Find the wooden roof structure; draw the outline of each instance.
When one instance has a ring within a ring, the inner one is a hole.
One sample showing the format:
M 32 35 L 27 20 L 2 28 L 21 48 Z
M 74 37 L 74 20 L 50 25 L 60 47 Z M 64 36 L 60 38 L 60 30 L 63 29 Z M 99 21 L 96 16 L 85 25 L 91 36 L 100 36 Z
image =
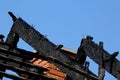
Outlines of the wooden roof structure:
M 62 45 L 56 45 L 50 41 L 43 35 L 40 33 L 27 23 L 21 18 L 16 18 L 10 11 L 9 14 L 12 18 L 13 20 L 13 24 L 11 29 L 7 37 L 7 41 L 3 41 L 4 36 L 0 34 L 0 77 L 2 80 L 3 76 L 10 78 L 14 80 L 55 80 L 55 78 L 50 77 L 43 72 L 48 71 L 50 70 L 46 68 L 45 68 L 35 65 L 30 61 L 34 59 L 34 58 L 48 61 L 53 64 L 57 67 L 63 72 L 67 75 L 65 79 L 66 80 L 104 80 L 105 71 L 107 71 L 119 80 L 120 80 L 120 61 L 115 58 L 118 54 L 118 52 L 114 52 L 111 56 L 106 50 L 103 49 L 103 42 L 100 42 L 99 45 L 93 42 L 92 39 L 94 39 L 90 36 L 87 36 L 87 37 L 81 40 L 81 43 L 76 54 L 74 57 L 69 55 L 70 54 L 74 54 L 74 52 L 64 49 L 62 49 Z M 19 40 L 19 38 L 21 38 L 38 52 L 36 54 L 32 52 L 25 50 L 17 48 L 17 44 Z M 94 74 L 93 72 L 89 70 L 89 62 L 86 62 L 86 58 L 87 56 L 89 57 L 99 65 L 99 71 L 98 75 Z M 5 70 L 8 69 L 15 71 L 19 76 L 17 76 L 10 74 L 5 73 Z

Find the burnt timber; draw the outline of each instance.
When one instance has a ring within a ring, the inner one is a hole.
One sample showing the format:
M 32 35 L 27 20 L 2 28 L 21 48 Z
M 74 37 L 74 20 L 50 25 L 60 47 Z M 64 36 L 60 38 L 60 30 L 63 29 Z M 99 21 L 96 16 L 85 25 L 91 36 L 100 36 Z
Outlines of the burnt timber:
M 54 64 L 58 67 L 64 72 L 68 75 L 73 79 L 77 80 L 82 79 L 83 76 L 80 76 L 82 75 L 72 70 L 72 67 L 75 66 L 76 66 L 75 70 L 79 70 L 78 71 L 83 73 L 84 75 L 84 72 L 81 66 L 81 71 L 79 67 L 78 69 L 77 66 L 79 66 L 79 63 L 76 62 L 72 63 L 72 62 L 65 54 L 65 53 L 60 50 L 56 49 L 56 45 L 51 42 L 45 37 L 28 24 L 23 20 L 21 18 L 17 18 L 19 19 L 16 19 L 12 27 L 7 39 L 7 43 L 11 43 L 9 44 L 13 46 L 13 47 L 17 46 L 12 43 L 15 43 L 16 44 L 18 40 L 18 34 L 20 38 L 21 38 L 27 43 L 31 46 L 37 51 L 38 51 L 40 55 L 45 56 L 49 56 L 51 57 L 57 61 L 59 61 L 59 63 L 62 62 L 60 63 L 65 62 L 63 63 L 69 66 L 71 66 L 71 70 L 68 69 L 68 66 L 67 68 L 64 64 L 64 66 L 57 63 L 54 62 L 56 61 L 52 61 L 48 59 L 48 61 L 52 62 Z M 87 77 L 94 78 L 96 80 L 97 80 L 97 77 L 94 75 L 90 75 Z M 16 36 L 17 38 L 17 39 L 15 38 Z
M 115 57 L 117 56 L 118 52 L 115 52 L 115 53 L 111 55 L 106 51 L 103 48 L 103 43 L 102 45 L 100 41 L 100 45 L 98 45 L 92 41 L 93 38 L 89 36 L 85 37 L 87 38 L 82 39 L 80 46 L 78 49 L 75 59 L 72 59 L 66 55 L 67 51 L 61 49 L 56 48 L 56 45 L 50 41 L 43 35 L 41 34 L 28 24 L 22 19 L 20 18 L 16 18 L 10 11 L 9 14 L 12 17 L 13 21 L 13 25 L 9 34 L 8 35 L 6 42 L 0 42 L 0 68 L 1 66 L 0 73 L 1 80 L 3 76 L 5 76 L 15 80 L 24 80 L 29 79 L 36 80 L 55 80 L 45 75 L 44 76 L 43 71 L 48 71 L 45 69 L 34 65 L 29 61 L 33 58 L 39 58 L 50 61 L 50 62 L 54 64 L 58 67 L 70 77 L 71 77 L 72 80 L 88 80 L 86 79 L 95 80 L 103 80 L 104 78 L 104 69 L 114 76 L 119 80 L 120 78 L 120 68 L 119 70 L 120 65 L 120 61 L 118 61 Z M 88 61 L 85 66 L 83 65 L 86 59 L 86 56 L 88 56 L 100 66 L 100 74 L 97 76 L 88 69 L 89 66 Z M 17 48 L 17 44 L 19 40 L 19 38 L 21 38 L 27 43 L 35 49 L 38 53 L 39 54 L 33 54 L 35 53 L 31 52 L 21 49 Z M 9 69 L 14 71 L 20 75 L 20 77 L 8 74 L 7 75 L 4 71 L 7 69 Z M 28 77 L 22 77 L 21 74 L 28 74 Z M 81 62 L 80 58 L 84 57 L 84 60 Z M 98 77 L 101 76 L 102 74 L 102 77 Z
M 30 76 L 36 75 L 37 77 L 40 76 L 38 77 L 42 76 L 37 73 L 38 74 L 34 73 L 39 71 L 39 73 L 43 71 L 46 71 L 46 69 L 40 68 L 36 66 L 35 66 L 29 62 L 27 60 L 30 60 L 35 57 L 35 58 L 39 58 L 38 57 L 43 59 L 48 60 L 52 62 L 54 62 L 61 65 L 68 67 L 68 70 L 69 69 L 79 73 L 84 74 L 87 76 L 88 76 L 92 77 L 92 76 L 92 75 L 87 74 L 83 71 L 82 70 L 78 70 L 71 66 L 70 68 L 69 65 L 68 65 L 57 60 L 53 58 L 49 57 L 42 56 L 38 54 L 34 54 L 34 53 L 19 49 L 14 49 L 11 51 L 10 51 L 3 47 L 11 47 L 7 45 L 2 43 L 1 45 L 0 43 L 1 48 L 0 46 L 0 52 L 2 52 L 0 55 L 0 59 L 2 62 L 6 62 L 6 64 L 4 63 L 0 63 L 0 65 L 6 67 L 8 69 L 10 69 L 17 72 L 23 72 L 21 73 L 32 75 Z M 25 63 L 21 62 L 24 61 Z M 24 70 L 26 69 L 29 71 Z M 25 61 L 25 60 L 27 61 L 26 63 Z M 9 56 L 4 56 L 7 55 Z M 93 77 L 93 79 L 94 77 L 93 75 Z
M 47 69 L 40 67 L 38 67 L 27 61 L 31 60 L 32 57 L 30 57 L 31 55 L 26 55 L 26 53 L 29 53 L 30 54 L 30 52 L 22 50 L 23 49 L 17 49 L 7 50 L 11 47 L 10 46 L 4 43 L 0 43 L 0 66 L 10 70 L 12 70 L 18 73 L 19 74 L 28 74 L 30 76 L 34 76 L 35 78 L 33 80 L 39 79 L 46 80 L 46 79 L 51 80 L 55 80 L 51 78 L 50 78 L 43 74 L 43 71 L 47 71 Z M 8 74 L 4 73 L 6 72 L 0 71 L 1 75 L 0 73 L 1 76 L 5 76 L 13 79 L 20 80 L 25 80 L 30 78 L 28 78 L 19 77 L 12 75 Z
M 111 55 L 105 50 L 104 49 L 99 47 L 100 45 L 101 44 L 98 45 L 91 40 L 85 39 L 84 38 L 82 44 L 81 42 L 81 46 L 80 50 L 84 49 L 82 50 L 84 50 L 86 55 L 88 56 L 93 60 L 99 65 L 100 65 L 104 66 L 102 67 L 105 68 L 106 72 L 107 71 L 115 77 L 119 79 L 120 79 L 120 61 L 119 61 L 114 57 L 111 56 L 115 54 L 117 54 L 114 56 L 117 56 L 118 52 L 115 52 Z M 100 56 L 102 55 L 103 55 L 101 59 Z

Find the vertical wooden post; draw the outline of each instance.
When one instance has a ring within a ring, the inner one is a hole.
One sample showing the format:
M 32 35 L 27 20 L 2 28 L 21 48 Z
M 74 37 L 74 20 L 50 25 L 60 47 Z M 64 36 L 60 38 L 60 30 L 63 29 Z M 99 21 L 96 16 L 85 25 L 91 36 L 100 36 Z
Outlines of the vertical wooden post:
M 88 74 L 89 67 L 90 62 L 89 64 L 89 62 L 85 62 L 85 70 Z M 83 80 L 87 80 L 89 79 L 85 76 Z
M 103 49 L 103 42 L 100 42 L 99 45 L 99 51 L 101 60 L 101 64 L 99 65 L 99 69 L 98 76 L 99 80 L 103 80 L 105 75 L 104 64 Z

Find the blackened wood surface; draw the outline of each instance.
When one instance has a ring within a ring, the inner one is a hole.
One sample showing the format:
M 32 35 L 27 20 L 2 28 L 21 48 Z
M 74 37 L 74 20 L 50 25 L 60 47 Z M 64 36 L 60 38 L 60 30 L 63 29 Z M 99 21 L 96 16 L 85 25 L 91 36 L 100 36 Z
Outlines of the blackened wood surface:
M 112 60 L 107 60 L 111 58 L 111 56 L 108 52 L 101 48 L 102 50 L 102 54 L 100 51 L 99 45 L 98 45 L 92 41 L 86 40 L 88 39 L 83 39 L 83 43 L 81 44 L 82 48 L 81 46 L 82 50 L 84 49 L 85 52 L 87 56 L 88 56 L 94 61 L 100 65 L 103 64 L 102 62 L 101 64 L 101 61 L 105 61 L 104 62 L 104 65 L 103 65 L 105 69 L 106 70 L 111 74 L 117 78 L 119 79 L 120 77 L 120 61 L 119 61 L 115 58 L 111 61 Z M 103 56 L 103 58 L 101 58 L 101 53 Z M 112 67 L 111 65 L 112 63 Z
M 20 37 L 36 50 L 40 52 L 41 52 L 42 55 L 47 55 L 45 56 L 49 55 L 47 56 L 52 56 L 62 61 L 70 63 L 70 59 L 68 57 L 64 56 L 63 52 L 61 55 L 61 52 L 57 50 L 56 49 L 56 45 L 55 45 L 50 41 L 43 35 L 41 34 L 32 27 L 29 25 L 24 21 L 20 18 L 18 19 L 17 19 L 13 25 L 12 30 L 11 31 L 15 33 L 19 34 Z
M 8 78 L 12 78 L 14 80 L 27 80 L 25 78 L 16 76 L 11 74 L 6 73 L 2 71 L 0 71 L 0 75 Z
M 14 33 L 11 31 L 10 32 L 8 35 L 6 42 L 7 44 L 12 45 L 10 46 L 14 48 L 17 47 L 17 42 L 19 41 L 19 37 L 18 34 Z M 1 66 L 0 71 L 1 71 L 5 72 L 6 68 L 2 67 Z M 4 76 L 0 75 L 0 79 L 4 78 L 2 77 Z M 11 15 L 15 17 L 15 16 L 10 13 Z M 7 48 L 10 49 L 10 48 L 11 47 Z
M 12 70 L 18 73 L 19 74 L 26 74 L 33 78 L 36 78 L 44 80 L 54 80 L 54 79 L 47 77 L 49 76 L 43 75 L 43 71 L 48 71 L 47 69 L 40 67 L 36 66 L 31 63 L 30 62 L 29 60 L 33 58 L 33 57 L 35 57 L 30 54 L 34 54 L 34 53 L 23 50 L 17 48 L 13 48 L 9 50 L 8 50 L 10 46 L 4 43 L 0 43 L 0 67 L 3 67 L 7 69 Z M 2 75 L 0 74 L 2 76 L 11 77 L 12 79 L 16 78 L 13 74 L 13 76 L 8 74 L 8 75 L 6 74 Z M 3 72 L 5 71 L 0 71 Z M 19 76 L 18 79 L 19 80 Z M 27 54 L 29 55 L 26 55 Z
M 17 64 L 16 67 L 20 67 L 25 66 L 29 68 L 34 68 L 34 69 L 36 72 L 40 70 L 38 69 L 41 69 L 41 71 L 46 71 L 47 69 L 36 66 L 34 64 L 30 63 L 29 59 L 30 60 L 32 60 L 35 56 L 36 58 L 36 54 L 34 57 L 34 54 L 31 52 L 16 48 L 12 48 L 11 50 L 8 50 L 10 46 L 4 43 L 0 43 L 0 58 L 1 56 L 0 60 L 6 60 L 6 62 L 9 61 L 7 62 L 11 65 L 13 65 L 9 63 L 10 62 L 16 63 Z
M 60 61 L 66 63 L 71 63 L 70 59 L 62 53 L 60 51 L 56 50 L 56 46 L 51 42 L 44 36 L 37 31 L 32 27 L 26 23 L 26 22 L 19 18 L 20 19 L 17 19 L 13 25 L 12 30 L 12 32 L 19 34 L 20 37 L 30 45 L 36 50 L 42 54 L 40 55 L 51 56 L 57 58 L 58 60 L 62 60 Z M 57 65 L 60 69 L 72 77 L 72 79 L 73 79 L 77 80 L 82 78 L 83 77 L 79 74 L 74 72 L 75 71 L 70 71 L 69 69 L 61 67 L 60 65 Z
M 4 43 L 0 43 L 0 66 L 5 68 L 13 70 L 19 73 L 20 73 L 20 72 L 25 74 L 26 73 L 32 76 L 32 75 L 36 75 L 33 73 L 37 72 L 40 73 L 47 70 L 48 69 L 46 69 L 39 67 L 35 66 L 27 61 L 30 60 L 33 58 L 40 58 L 44 60 L 47 60 L 57 65 L 59 65 L 59 67 L 64 68 L 66 69 L 64 70 L 69 70 L 66 72 L 70 72 L 82 74 L 85 76 L 86 76 L 95 80 L 97 80 L 97 78 L 94 74 L 90 73 L 85 74 L 87 73 L 85 71 L 81 69 L 77 69 L 75 66 L 71 66 L 69 63 L 69 65 L 65 63 L 60 61 L 61 60 L 57 60 L 57 59 L 50 56 L 43 56 L 37 53 L 36 54 L 31 52 L 16 48 L 11 48 L 13 49 L 9 50 L 8 49 L 10 46 Z M 71 75 L 73 75 L 72 73 Z M 70 71 L 71 70 L 73 71 Z
M 64 64 L 68 64 L 74 67 L 74 66 L 78 66 L 78 63 L 74 62 L 73 64 L 71 61 L 66 55 L 65 57 L 65 53 L 61 52 L 61 51 L 56 49 L 56 45 L 51 42 L 44 36 L 37 31 L 32 27 L 29 25 L 24 21 L 20 18 L 18 18 L 14 23 L 11 31 L 14 33 L 15 33 L 19 34 L 19 38 L 20 37 L 25 41 L 36 50 L 40 53 L 42 54 L 40 55 L 46 56 L 50 56 L 56 58 L 57 60 L 61 60 L 59 61 L 66 63 Z M 83 75 L 80 74 L 72 70 L 69 70 L 68 68 L 61 65 L 57 64 L 53 62 L 56 66 L 58 66 L 61 70 L 69 75 L 72 79 L 73 80 L 81 80 L 83 79 Z M 79 67 L 76 67 L 74 68 L 80 70 Z M 87 76 L 90 78 L 91 78 L 93 77 Z M 50 61 L 49 59 L 48 61 Z

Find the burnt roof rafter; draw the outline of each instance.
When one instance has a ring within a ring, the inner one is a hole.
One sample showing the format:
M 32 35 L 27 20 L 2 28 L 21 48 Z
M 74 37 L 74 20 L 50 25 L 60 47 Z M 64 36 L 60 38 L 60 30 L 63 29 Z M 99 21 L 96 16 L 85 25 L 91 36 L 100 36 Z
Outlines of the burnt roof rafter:
M 96 80 L 104 80 L 105 70 L 117 78 L 120 79 L 120 68 L 119 70 L 120 65 L 120 61 L 115 58 L 118 54 L 118 52 L 115 52 L 111 55 L 106 51 L 103 49 L 103 42 L 100 42 L 99 45 L 98 45 L 92 41 L 93 39 L 93 37 L 89 36 L 81 40 L 81 42 L 80 47 L 79 47 L 75 58 L 73 59 L 72 59 L 66 55 L 66 53 L 67 51 L 61 49 L 62 45 L 61 46 L 57 46 L 46 38 L 45 36 L 40 33 L 31 26 L 21 18 L 17 18 L 12 12 L 8 12 L 11 17 L 12 17 L 13 23 L 12 27 L 8 35 L 6 42 L 3 41 L 2 36 L 0 39 L 0 59 L 2 62 L 0 64 L 2 67 L 0 70 L 1 72 L 0 73 L 4 73 L 5 76 L 11 77 L 11 75 L 9 75 L 5 74 L 4 72 L 6 68 L 14 69 L 14 70 L 19 72 L 20 71 L 27 73 L 27 72 L 24 71 L 24 67 L 22 70 L 20 70 L 18 65 L 16 69 L 15 69 L 10 66 L 7 64 L 3 64 L 3 62 L 8 63 L 10 61 L 15 64 L 20 65 L 18 64 L 29 65 L 29 68 L 27 69 L 30 69 L 30 67 L 33 67 L 33 64 L 29 63 L 29 59 L 30 60 L 33 58 L 39 58 L 50 61 L 50 62 L 54 64 L 69 76 L 73 80 L 91 79 Z M 38 52 L 37 54 L 33 54 L 33 52 L 31 52 L 17 48 L 17 44 L 19 40 L 19 38 L 21 38 Z M 89 67 L 89 63 L 87 62 L 85 63 L 86 59 L 86 56 L 88 56 L 99 65 L 99 71 L 98 76 L 97 76 L 91 72 L 88 68 Z M 14 58 L 14 59 L 11 59 L 8 55 Z M 19 60 L 15 60 L 15 59 L 16 56 Z M 34 66 L 34 70 L 35 68 L 37 70 L 38 68 Z M 42 75 L 43 77 L 47 78 L 46 76 Z M 20 77 L 19 77 L 19 79 L 25 79 Z M 4 75 L 0 75 L 1 78 Z M 22 61 L 22 60 L 24 61 L 25 60 L 24 64 Z M 33 74 L 35 73 L 32 73 L 28 72 L 28 73 Z M 16 78 L 16 76 L 12 76 L 15 78 Z M 84 65 L 83 65 L 84 63 L 86 64 Z M 41 76 L 38 74 L 37 74 L 37 75 Z M 44 68 L 43 71 L 45 70 Z M 36 71 L 35 74 L 37 73 Z M 7 55 L 4 55 L 5 54 Z

